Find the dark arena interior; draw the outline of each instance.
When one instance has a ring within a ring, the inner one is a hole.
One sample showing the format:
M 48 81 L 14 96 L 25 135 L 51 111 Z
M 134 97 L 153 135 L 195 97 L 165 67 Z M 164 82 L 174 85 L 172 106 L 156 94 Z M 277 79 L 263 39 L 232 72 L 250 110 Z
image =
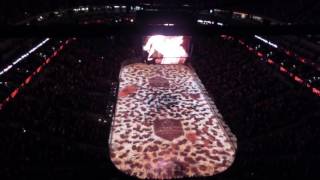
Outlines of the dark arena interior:
M 168 179 L 291 179 L 296 178 L 319 179 L 320 139 L 320 2 L 315 0 L 274 1 L 231 0 L 227 1 L 191 0 L 172 1 L 164 0 L 113 0 L 105 2 L 97 1 L 65 1 L 41 0 L 31 1 L 14 0 L 0 3 L 0 179 Z

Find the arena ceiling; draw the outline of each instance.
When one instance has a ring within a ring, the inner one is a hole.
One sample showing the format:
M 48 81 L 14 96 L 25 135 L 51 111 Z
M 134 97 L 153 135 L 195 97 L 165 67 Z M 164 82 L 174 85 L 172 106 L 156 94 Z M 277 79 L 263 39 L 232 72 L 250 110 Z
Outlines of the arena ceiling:
M 260 0 L 191 0 L 111 0 L 107 1 L 95 0 L 35 0 L 31 1 L 19 0 L 12 0 L 10 1 L 1 1 L 0 4 L 1 17 L 2 19 L 14 16 L 20 16 L 26 13 L 35 14 L 58 9 L 70 8 L 83 5 L 104 5 L 108 3 L 118 3 L 128 5 L 137 5 L 135 4 L 156 6 L 166 8 L 174 9 L 182 6 L 195 9 L 208 8 L 208 7 L 225 9 L 243 11 L 271 17 L 282 20 L 289 20 L 309 14 L 310 18 L 319 19 L 319 16 L 310 15 L 310 13 L 320 11 L 320 2 L 317 0 Z

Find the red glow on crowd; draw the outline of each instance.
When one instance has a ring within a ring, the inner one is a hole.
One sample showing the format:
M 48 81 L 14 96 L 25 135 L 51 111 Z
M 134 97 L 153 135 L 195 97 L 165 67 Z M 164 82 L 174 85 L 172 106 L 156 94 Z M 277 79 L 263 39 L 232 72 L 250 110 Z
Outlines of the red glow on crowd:
M 267 62 L 270 64 L 274 64 L 274 61 L 272 59 L 268 59 Z
M 300 83 L 303 83 L 304 82 L 303 79 L 299 78 L 301 77 L 295 76 L 294 75 L 294 80 Z
M 18 94 L 19 90 L 19 88 L 17 88 L 10 94 L 11 98 L 13 98 Z
M 263 54 L 261 52 L 257 52 L 257 56 L 262 57 L 263 57 Z
M 280 69 L 280 71 L 284 72 L 288 72 L 289 71 L 285 68 L 281 66 Z
M 320 96 L 320 90 L 316 88 L 312 88 L 312 92 L 319 96 Z

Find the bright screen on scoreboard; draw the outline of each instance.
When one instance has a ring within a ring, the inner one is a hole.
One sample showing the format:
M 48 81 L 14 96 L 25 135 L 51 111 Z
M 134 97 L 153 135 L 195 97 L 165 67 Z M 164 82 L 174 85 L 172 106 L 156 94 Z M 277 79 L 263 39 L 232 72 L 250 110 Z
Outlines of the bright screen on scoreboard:
M 189 56 L 189 53 L 191 37 L 189 36 L 173 36 L 157 35 L 154 35 L 150 36 L 145 36 L 143 40 L 143 51 L 146 52 L 147 56 L 147 61 L 156 63 L 157 64 L 183 64 Z

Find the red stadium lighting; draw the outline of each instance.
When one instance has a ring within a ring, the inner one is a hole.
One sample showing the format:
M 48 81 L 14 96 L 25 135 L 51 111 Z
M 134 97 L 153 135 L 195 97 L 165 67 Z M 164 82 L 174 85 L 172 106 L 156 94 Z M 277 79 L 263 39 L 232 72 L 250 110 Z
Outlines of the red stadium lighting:
M 42 69 L 42 66 L 39 66 L 36 71 L 37 71 L 38 74 Z
M 294 80 L 300 83 L 303 83 L 303 81 L 300 77 L 296 76 L 295 75 Z
M 287 69 L 281 66 L 280 69 L 281 72 L 283 72 L 287 73 L 289 71 Z
M 25 80 L 25 84 L 29 84 L 32 78 L 32 76 L 30 76 Z
M 18 93 L 19 92 L 19 88 L 17 88 L 10 94 L 11 98 L 15 98 L 15 97 Z
M 320 90 L 316 88 L 312 88 L 312 92 L 319 96 L 320 96 Z
M 262 57 L 263 57 L 263 54 L 261 52 L 257 52 L 257 56 Z
M 270 64 L 274 64 L 274 61 L 272 59 L 268 59 L 267 62 Z
M 301 57 L 299 57 L 299 61 L 303 63 L 305 63 L 305 58 Z

